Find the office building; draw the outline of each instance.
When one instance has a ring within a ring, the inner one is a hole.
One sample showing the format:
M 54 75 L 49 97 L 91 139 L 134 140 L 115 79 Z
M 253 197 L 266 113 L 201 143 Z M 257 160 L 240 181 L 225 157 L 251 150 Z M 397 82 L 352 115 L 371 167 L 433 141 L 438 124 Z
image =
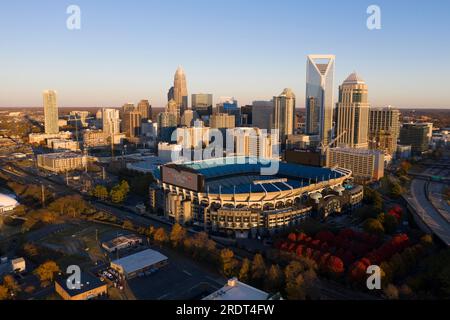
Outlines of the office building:
M 267 133 L 264 133 L 261 129 L 252 127 L 240 127 L 229 130 L 228 134 L 232 136 L 234 148 L 233 153 L 226 156 L 236 156 L 255 157 L 265 159 L 278 158 L 280 152 L 275 152 L 274 148 L 278 146 L 277 136 L 273 136 Z
M 183 126 L 189 127 L 193 125 L 195 119 L 194 114 L 194 112 L 195 111 L 187 109 L 189 110 L 185 110 L 182 116 L 181 115 L 180 125 Z
M 87 164 L 87 156 L 75 153 L 69 152 L 63 152 L 61 153 L 39 154 L 37 157 L 37 164 L 39 168 L 49 171 L 57 173 L 61 173 L 74 170 L 79 170 L 85 168 Z
M 241 125 L 244 126 L 252 126 L 253 122 L 253 105 L 246 105 L 241 107 Z
M 88 118 L 90 114 L 89 111 L 71 111 L 69 114 L 69 119 L 68 123 L 79 128 L 79 129 L 88 127 Z
M 397 143 L 400 133 L 400 111 L 393 107 L 389 106 L 385 108 L 370 108 L 369 115 L 369 148 L 380 150 L 390 155 L 395 155 L 397 148 Z
M 188 110 L 188 92 L 187 88 L 186 77 L 184 71 L 180 66 L 175 73 L 174 82 L 173 99 L 176 103 L 178 110 L 179 108 L 180 115 L 182 115 L 187 108 Z
M 57 95 L 56 91 L 48 90 L 43 92 L 44 117 L 44 121 L 45 131 L 46 134 L 58 134 L 59 130 L 58 121 L 58 114 Z
M 320 136 L 320 142 L 326 146 L 332 141 L 333 126 L 334 94 L 334 79 L 335 55 L 309 55 L 307 58 L 306 93 L 306 109 L 307 113 L 306 126 L 306 130 L 307 134 Z
M 239 107 L 238 102 L 234 97 L 221 97 L 218 104 L 216 105 L 216 109 L 214 113 L 222 113 L 230 115 L 233 115 L 235 120 L 235 125 L 236 127 L 241 125 L 241 111 Z
M 331 148 L 327 150 L 326 165 L 328 168 L 338 167 L 351 170 L 354 178 L 358 183 L 365 183 L 380 180 L 384 175 L 384 153 L 380 151 L 376 150 L 349 148 Z
M 203 120 L 208 119 L 212 115 L 213 111 L 213 95 L 211 94 L 205 94 L 199 93 L 201 94 L 192 94 L 192 109 L 195 113 L 196 111 L 197 116 Z
M 103 132 L 104 132 L 108 135 L 114 135 L 120 133 L 120 121 L 121 123 L 120 116 L 120 111 L 116 109 L 107 108 L 103 108 L 102 110 L 102 114 Z
M 401 128 L 400 133 L 400 143 L 403 145 L 411 145 L 412 153 L 419 155 L 428 150 L 429 144 L 429 127 L 427 123 L 404 123 Z
M 67 277 L 58 277 L 55 281 L 55 291 L 62 299 L 66 300 L 75 301 L 90 300 L 107 296 L 107 284 L 96 277 L 87 273 L 81 272 L 80 279 L 79 288 L 69 288 L 67 281 Z
M 230 115 L 226 113 L 216 113 L 218 114 L 213 114 L 210 119 L 210 127 L 213 128 L 217 129 L 234 128 L 235 126 L 235 117 L 234 115 Z
M 152 118 L 152 107 L 150 104 L 149 100 L 141 100 L 138 104 L 136 110 L 141 113 L 142 121 L 151 120 Z
M 279 136 L 283 144 L 284 144 L 288 136 L 294 134 L 294 125 L 295 113 L 296 99 L 294 94 L 291 89 L 286 88 L 278 97 L 273 97 L 274 115 L 273 120 L 274 118 L 273 128 L 279 130 Z
M 69 151 L 73 151 L 75 152 L 80 150 L 79 144 L 77 141 L 64 139 L 48 139 L 47 142 L 47 147 L 56 151 L 57 150 L 62 151 L 64 150 Z
M 336 126 L 337 146 L 355 148 L 368 148 L 369 111 L 368 94 L 368 87 L 362 78 L 355 73 L 351 73 L 339 88 L 339 101 L 337 104 L 337 122 Z
M 55 134 L 39 133 L 33 133 L 29 134 L 29 143 L 32 144 L 40 144 L 45 142 L 50 139 L 69 139 L 72 137 L 72 133 L 68 131 L 64 132 L 60 132 Z
M 141 130 L 142 116 L 140 112 L 136 110 L 135 110 L 124 113 L 123 118 L 122 125 L 123 123 L 123 131 L 128 138 L 135 138 L 140 137 L 141 133 Z
M 253 126 L 262 129 L 268 130 L 272 129 L 273 125 L 274 107 L 274 101 L 254 101 L 252 104 L 252 122 Z

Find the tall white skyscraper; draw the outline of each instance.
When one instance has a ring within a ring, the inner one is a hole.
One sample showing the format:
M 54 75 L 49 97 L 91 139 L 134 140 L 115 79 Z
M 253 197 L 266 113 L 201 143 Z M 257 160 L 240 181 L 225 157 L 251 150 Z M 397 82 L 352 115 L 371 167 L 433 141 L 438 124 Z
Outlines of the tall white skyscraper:
M 308 55 L 307 59 L 306 78 L 306 109 L 307 113 L 306 126 L 306 130 L 307 134 L 320 136 L 320 142 L 327 146 L 332 140 L 333 121 L 334 99 L 334 79 L 335 59 L 335 55 Z
M 113 135 L 121 133 L 120 132 L 120 114 L 119 110 L 115 109 L 104 108 L 102 110 L 103 132 L 104 132 L 109 135 Z
M 362 78 L 359 77 L 356 73 L 352 73 L 343 83 L 339 88 L 339 101 L 337 105 L 337 121 L 336 126 L 337 144 L 342 147 L 359 148 L 368 148 L 369 124 L 369 114 L 368 91 L 368 87 Z
M 58 118 L 58 114 L 57 95 L 56 91 L 48 90 L 43 92 L 44 117 L 45 119 L 45 134 L 55 134 L 59 133 Z

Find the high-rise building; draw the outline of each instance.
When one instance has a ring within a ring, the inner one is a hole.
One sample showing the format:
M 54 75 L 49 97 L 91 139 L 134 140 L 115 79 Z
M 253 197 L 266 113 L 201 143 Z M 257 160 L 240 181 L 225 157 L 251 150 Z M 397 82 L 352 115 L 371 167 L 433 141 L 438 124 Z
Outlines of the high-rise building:
M 264 132 L 259 128 L 247 127 L 234 128 L 234 129 L 230 131 L 234 146 L 234 155 L 238 156 L 255 157 L 266 159 L 270 159 L 274 157 L 274 156 L 278 156 L 278 152 L 274 155 L 273 151 L 274 146 L 278 145 L 278 141 L 275 141 L 274 136 L 271 135 Z
M 212 115 L 213 111 L 213 95 L 211 94 L 205 94 L 199 93 L 201 94 L 192 94 L 192 110 L 197 113 L 198 117 L 204 119 L 208 118 Z
M 220 97 L 219 102 L 216 106 L 216 108 L 215 112 L 218 113 L 224 113 L 235 116 L 235 126 L 240 126 L 241 124 L 241 111 L 239 107 L 238 102 L 234 97 Z
M 274 105 L 274 101 L 254 101 L 252 104 L 252 122 L 253 126 L 262 129 L 268 130 L 272 129 L 273 125 Z
M 415 154 L 420 154 L 428 150 L 429 142 L 428 133 L 429 135 L 429 128 L 427 123 L 404 123 L 401 128 L 400 133 L 400 143 L 403 145 L 411 145 L 412 152 Z
M 134 111 L 127 112 L 124 114 L 123 121 L 123 131 L 126 135 L 128 137 L 132 138 L 136 138 L 140 136 L 141 134 L 141 130 L 142 116 L 140 112 L 136 110 L 132 110 Z
M 244 126 L 252 126 L 253 122 L 253 105 L 246 105 L 241 107 L 241 124 Z
M 144 121 L 153 119 L 152 118 L 152 108 L 150 104 L 149 100 L 142 100 L 138 103 L 137 108 L 137 112 L 138 110 L 141 114 L 143 122 Z
M 384 155 L 381 151 L 375 150 L 351 148 L 328 148 L 327 153 L 326 161 L 327 167 L 331 168 L 337 166 L 346 169 L 351 170 L 357 183 L 362 183 L 380 180 L 384 175 Z
M 235 116 L 224 113 L 218 113 L 212 115 L 210 121 L 210 127 L 213 128 L 219 129 L 234 128 L 235 126 Z
M 306 109 L 307 113 L 306 128 L 307 134 L 314 135 L 319 135 L 321 143 L 326 146 L 332 141 L 334 100 L 334 79 L 335 55 L 309 55 L 307 58 L 306 93 Z
M 339 101 L 337 105 L 337 121 L 336 126 L 337 144 L 338 146 L 354 148 L 368 148 L 369 107 L 368 98 L 368 88 L 363 79 L 359 77 L 356 73 L 352 73 L 343 83 L 339 88 Z
M 102 112 L 103 132 L 109 135 L 114 135 L 120 133 L 120 114 L 119 110 L 115 109 L 102 108 Z
M 181 116 L 185 110 L 188 109 L 188 92 L 187 88 L 186 77 L 184 71 L 180 66 L 175 73 L 174 82 L 174 86 L 173 97 L 180 111 Z
M 43 92 L 44 117 L 45 119 L 45 134 L 56 134 L 59 132 L 58 119 L 58 114 L 57 95 L 56 91 L 48 90 Z
M 174 87 L 172 86 L 169 90 L 167 94 L 167 101 L 174 100 L 175 100 L 174 91 Z
M 185 110 L 181 118 L 180 122 L 181 126 L 191 127 L 193 125 L 194 119 L 194 111 L 192 110 Z
M 295 109 L 296 101 L 295 95 L 291 89 L 287 88 L 277 97 L 273 97 L 274 115 L 273 120 L 274 118 L 273 128 L 279 130 L 279 136 L 283 144 L 285 142 L 288 136 L 293 134 L 294 132 Z
M 121 109 L 121 116 L 123 116 L 123 114 L 130 112 L 135 110 L 135 105 L 132 103 L 127 103 L 123 105 Z
M 375 149 L 383 151 L 388 154 L 392 155 L 396 153 L 398 140 L 400 132 L 400 111 L 393 107 L 389 106 L 385 108 L 371 108 L 369 114 L 369 145 L 371 149 Z

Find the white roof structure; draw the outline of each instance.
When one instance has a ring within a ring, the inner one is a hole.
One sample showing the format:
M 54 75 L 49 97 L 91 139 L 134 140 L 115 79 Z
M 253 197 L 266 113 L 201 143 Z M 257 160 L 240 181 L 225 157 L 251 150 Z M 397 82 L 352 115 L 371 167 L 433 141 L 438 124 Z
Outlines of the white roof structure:
M 16 207 L 19 203 L 12 197 L 4 194 L 0 194 L 0 208 L 5 207 Z
M 151 249 L 146 250 L 142 251 L 111 262 L 111 264 L 118 265 L 123 269 L 126 274 L 130 274 L 148 267 L 166 260 L 169 258 L 156 251 Z
M 269 293 L 263 291 L 246 284 L 239 281 L 235 278 L 229 280 L 227 284 L 222 288 L 211 294 L 202 300 L 221 300 L 225 301 L 230 300 L 268 300 L 270 296 Z
M 365 81 L 355 72 L 351 74 L 350 74 L 344 82 L 344 84 L 365 84 Z

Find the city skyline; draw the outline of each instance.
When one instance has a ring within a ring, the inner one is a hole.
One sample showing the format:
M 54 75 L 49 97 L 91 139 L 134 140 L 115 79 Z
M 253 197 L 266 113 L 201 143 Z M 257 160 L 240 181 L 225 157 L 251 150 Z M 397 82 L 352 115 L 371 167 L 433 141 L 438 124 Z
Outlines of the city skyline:
M 4 4 L 0 14 L 3 25 L 0 34 L 10 49 L 0 53 L 0 60 L 6 62 L 0 88 L 0 107 L 41 107 L 40 98 L 42 91 L 51 88 L 58 91 L 60 107 L 119 107 L 125 102 L 146 99 L 156 108 L 163 108 L 166 103 L 166 96 L 173 80 L 173 73 L 178 65 L 182 65 L 188 78 L 188 93 L 211 93 L 216 98 L 223 96 L 235 96 L 240 105 L 250 104 L 253 100 L 268 100 L 286 87 L 291 87 L 296 95 L 298 108 L 304 108 L 306 79 L 304 59 L 307 55 L 320 53 L 336 55 L 335 102 L 338 83 L 342 83 L 351 72 L 355 71 L 363 77 L 371 89 L 369 101 L 373 107 L 392 105 L 401 108 L 450 108 L 450 97 L 444 80 L 450 66 L 439 59 L 428 59 L 429 51 L 439 52 L 439 56 L 448 56 L 450 48 L 449 44 L 436 40 L 444 37 L 449 21 L 444 19 L 448 2 L 440 1 L 441 10 L 437 11 L 421 3 L 378 1 L 382 14 L 382 29 L 369 31 L 366 26 L 368 2 L 338 4 L 330 1 L 319 4 L 291 1 L 255 5 L 254 1 L 232 1 L 211 3 L 203 1 L 170 4 L 154 1 L 149 3 L 129 2 L 109 8 L 100 2 L 77 1 L 82 13 L 82 30 L 69 31 L 66 27 L 68 1 L 62 1 L 56 5 L 49 1 L 27 4 L 26 8 L 18 2 Z M 282 36 L 289 40 L 290 50 L 281 51 L 270 44 Z M 326 25 L 315 24 L 310 11 L 321 11 Z M 201 17 L 211 17 L 210 27 L 204 28 Z M 291 9 L 279 14 L 272 14 L 285 6 Z M 126 23 L 117 23 L 123 15 L 130 17 Z M 183 50 L 173 49 L 178 40 Z M 414 22 L 419 13 L 421 18 L 419 24 Z M 220 19 L 226 19 L 231 22 L 223 25 Z M 186 19 L 194 23 L 183 26 Z M 434 79 L 433 84 L 423 79 Z M 171 24 L 161 23 L 170 19 Z M 342 38 L 344 32 L 350 36 Z

